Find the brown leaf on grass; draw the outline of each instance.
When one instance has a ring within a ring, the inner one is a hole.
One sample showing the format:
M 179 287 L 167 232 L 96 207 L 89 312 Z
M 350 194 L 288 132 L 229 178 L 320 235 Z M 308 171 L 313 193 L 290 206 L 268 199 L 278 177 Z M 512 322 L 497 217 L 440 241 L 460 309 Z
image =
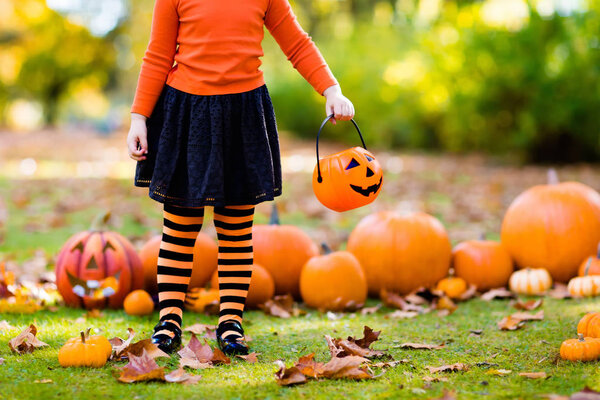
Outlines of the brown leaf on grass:
M 580 391 L 572 394 L 569 399 L 572 400 L 600 400 L 600 392 L 596 391 L 592 389 L 587 386 L 586 386 Z
M 286 367 L 283 361 L 277 359 L 274 363 L 279 366 L 279 370 L 275 372 L 276 380 L 278 384 L 282 386 L 286 386 L 295 384 L 304 383 L 308 380 L 306 377 L 297 367 L 293 366 L 289 368 Z
M 465 292 L 464 292 L 459 296 L 458 300 L 463 301 L 469 300 L 470 299 L 476 296 L 477 292 L 477 288 L 476 285 L 470 284 Z
M 376 350 L 370 349 L 370 345 L 374 342 L 378 340 L 378 337 L 381 331 L 374 331 L 369 327 L 365 325 L 363 329 L 363 337 L 359 339 L 356 339 L 350 336 L 345 339 L 338 338 L 332 339 L 329 335 L 325 335 L 332 357 L 345 357 L 349 355 L 354 355 L 369 358 L 383 356 L 385 352 Z
M 237 357 L 244 359 L 246 362 L 251 363 L 255 363 L 258 361 L 257 356 L 259 353 L 253 352 L 246 355 L 236 354 L 236 358 Z
M 525 324 L 523 320 L 516 318 L 511 317 L 513 316 L 507 316 L 497 323 L 499 329 L 504 330 L 516 330 L 520 328 Z
M 259 304 L 259 308 L 261 308 L 266 314 L 282 318 L 289 318 L 292 316 L 298 316 L 299 314 L 306 313 L 302 310 L 300 310 L 294 306 L 294 299 L 290 293 L 283 295 L 277 295 L 263 303 Z
M 0 331 L 15 329 L 15 327 L 11 326 L 6 320 L 2 320 L 1 322 L 0 320 Z
M 37 332 L 37 328 L 33 324 L 29 324 L 31 325 L 24 330 L 18 335 L 14 338 L 10 340 L 8 344 L 12 352 L 19 354 L 27 353 L 31 353 L 37 348 L 47 346 L 49 345 L 39 340 L 36 336 Z
M 553 287 L 547 294 L 550 297 L 556 299 L 568 299 L 572 298 L 572 297 L 567 288 L 567 285 L 560 283 L 555 283 Z
M 370 364 L 371 367 L 382 368 L 391 367 L 395 367 L 396 365 L 408 363 L 411 361 L 407 359 L 403 359 L 401 360 L 395 360 L 391 361 L 381 362 Z
M 345 304 L 342 304 L 343 298 L 340 296 L 332 301 L 331 308 L 345 312 L 354 312 L 363 307 L 364 303 L 357 303 L 356 301 L 352 300 L 347 301 Z M 318 311 L 323 312 L 327 310 L 323 308 L 318 308 Z
M 204 338 L 205 343 L 202 345 L 193 332 L 192 336 L 187 345 L 177 353 L 181 356 L 180 363 L 181 368 L 186 366 L 195 369 L 199 369 L 210 368 L 214 365 L 219 363 L 230 364 L 231 359 L 224 354 L 221 350 L 217 348 L 213 350 Z
M 213 352 L 213 356 L 211 360 L 212 364 L 218 364 L 220 363 L 225 364 L 229 364 L 231 363 L 231 359 L 226 355 L 218 348 L 215 348 Z
M 512 298 L 516 297 L 515 294 L 505 288 L 501 287 L 503 288 L 497 288 L 489 290 L 489 291 L 482 294 L 480 298 L 485 301 L 490 301 L 496 299 L 501 299 Z
M 360 379 L 373 378 L 372 374 L 367 371 L 366 368 L 361 368 L 358 366 L 370 360 L 363 357 L 353 355 L 349 355 L 344 357 L 333 357 L 330 361 L 323 365 L 322 373 L 319 376 L 333 379 L 342 378 Z
M 129 346 L 132 340 L 135 335 L 135 331 L 131 328 L 128 328 L 128 332 L 129 336 L 126 341 L 118 337 L 115 337 L 111 339 L 109 339 L 109 341 L 113 347 L 113 355 L 116 354 L 120 354 L 123 350 L 124 349 Z
M 148 338 L 131 344 L 121 351 L 118 357 L 121 359 L 129 358 L 127 357 L 131 354 L 137 356 L 141 356 L 142 352 L 146 351 L 150 357 L 154 359 L 160 357 L 165 357 L 169 358 L 170 356 L 166 353 L 159 349 L 157 345 L 151 342 L 151 338 Z
M 323 363 L 314 361 L 314 357 L 315 353 L 314 352 L 307 355 L 300 357 L 298 361 L 294 365 L 301 373 L 308 377 L 316 378 L 322 374 L 323 370 Z
M 444 295 L 445 296 L 440 297 L 435 303 L 435 308 L 438 310 L 442 311 L 446 311 L 446 313 L 441 313 L 443 314 L 439 316 L 443 316 L 448 315 L 454 312 L 458 307 L 449 297 Z
M 196 324 L 189 326 L 184 329 L 184 331 L 188 331 L 194 334 L 199 335 L 203 335 L 210 331 L 212 331 L 216 330 L 217 326 L 216 325 L 206 324 L 196 323 Z
M 382 306 L 382 305 L 383 304 L 379 303 L 372 307 L 365 307 L 360 310 L 361 315 L 367 315 L 372 314 L 379 310 Z
M 468 371 L 469 368 L 468 365 L 461 363 L 454 363 L 456 364 L 445 365 L 438 367 L 434 367 L 428 366 L 426 367 L 431 373 L 444 372 Z
M 434 376 L 436 377 L 430 376 L 425 376 L 421 379 L 423 379 L 423 381 L 431 383 L 440 382 L 447 382 L 449 379 L 447 377 L 439 376 Z
M 542 371 L 543 372 L 523 372 L 519 373 L 519 376 L 522 376 L 531 379 L 545 379 L 548 377 L 546 373 Z
M 54 383 L 52 379 L 45 378 L 47 379 L 35 380 L 34 379 L 34 383 L 35 383 L 45 384 Z
M 413 318 L 419 315 L 419 313 L 415 311 L 409 311 L 397 310 L 393 312 L 385 315 L 382 317 L 386 319 L 392 318 L 397 319 L 406 319 Z
M 544 318 L 544 310 L 541 310 L 534 314 L 523 312 L 518 312 L 511 315 L 512 318 L 518 319 L 522 321 L 539 320 L 543 320 Z
M 435 349 L 440 349 L 445 347 L 445 344 L 443 343 L 439 345 L 432 344 L 412 343 L 403 343 L 403 344 L 393 347 L 399 348 L 420 349 L 430 350 Z
M 515 301 L 511 302 L 511 305 L 515 308 L 519 310 L 530 311 L 534 310 L 541 306 L 543 303 L 543 299 L 539 299 L 535 300 L 531 300 L 524 302 L 520 299 L 518 299 Z
M 193 375 L 186 372 L 180 366 L 180 368 L 171 372 L 164 377 L 166 382 L 170 382 L 181 383 L 187 385 L 193 384 L 197 384 L 201 377 L 200 375 Z
M 382 288 L 379 293 L 380 298 L 384 305 L 391 308 L 395 308 L 403 311 L 410 312 L 420 312 L 424 309 L 420 304 L 426 304 L 427 302 L 422 298 L 417 296 L 416 299 L 421 302 L 418 304 L 408 302 L 400 295 Z
M 159 367 L 154 359 L 149 356 L 147 352 L 144 349 L 141 356 L 130 355 L 128 364 L 118 369 L 121 371 L 118 380 L 121 382 L 130 383 L 151 380 L 165 380 L 165 374 L 164 367 Z

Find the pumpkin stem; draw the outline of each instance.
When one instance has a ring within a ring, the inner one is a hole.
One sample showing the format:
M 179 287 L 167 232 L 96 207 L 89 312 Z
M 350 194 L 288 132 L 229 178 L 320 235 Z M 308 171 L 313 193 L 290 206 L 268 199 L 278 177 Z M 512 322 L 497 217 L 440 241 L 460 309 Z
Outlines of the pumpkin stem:
M 89 338 L 90 334 L 91 328 L 87 328 L 85 332 L 85 337 L 88 338 Z
M 91 224 L 90 229 L 90 230 L 94 231 L 98 231 L 104 229 L 102 228 L 106 228 L 107 224 L 111 217 L 111 211 L 109 210 L 105 210 L 97 215 Z
M 275 203 L 273 203 L 272 210 L 269 223 L 271 225 L 280 225 L 279 215 L 277 207 Z
M 584 339 L 584 335 L 582 333 L 578 333 L 578 339 L 580 342 L 584 342 L 585 341 Z
M 584 271 L 584 276 L 588 276 L 589 272 L 589 268 L 590 268 L 592 261 L 592 257 L 588 258 L 588 262 L 586 264 Z
M 332 250 L 327 243 L 323 242 L 321 244 L 322 251 L 323 249 L 323 254 L 327 255 L 328 254 L 332 253 Z
M 548 184 L 551 185 L 560 183 L 557 172 L 554 168 L 550 168 L 548 171 L 547 176 Z
M 87 343 L 85 341 L 85 335 L 83 331 L 80 332 L 82 342 L 83 344 Z

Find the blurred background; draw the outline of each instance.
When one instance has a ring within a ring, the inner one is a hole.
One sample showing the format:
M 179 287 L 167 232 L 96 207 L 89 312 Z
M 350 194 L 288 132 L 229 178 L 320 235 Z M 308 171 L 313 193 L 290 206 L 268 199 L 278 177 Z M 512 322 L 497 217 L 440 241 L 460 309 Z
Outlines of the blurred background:
M 381 196 L 369 206 L 343 213 L 332 212 L 319 204 L 312 192 L 311 177 L 315 165 L 314 138 L 325 113 L 323 100 L 290 64 L 265 28 L 263 71 L 275 108 L 281 141 L 284 178 L 283 194 L 277 201 L 284 222 L 302 226 L 317 241 L 326 240 L 330 245 L 343 247 L 348 234 L 360 218 L 379 209 L 422 210 L 442 219 L 454 243 L 486 234 L 497 239 L 504 210 L 523 189 L 546 181 L 547 166 L 556 167 L 561 180 L 578 180 L 600 191 L 600 1 L 584 0 L 290 0 L 299 21 L 315 42 L 356 110 L 355 118 L 385 172 Z M 162 205 L 148 198 L 148 189 L 132 186 L 136 163 L 128 157 L 126 143 L 130 108 L 150 31 L 154 0 L 0 0 L 0 258 L 25 259 L 41 248 L 54 255 L 69 235 L 86 228 L 97 213 L 110 208 L 113 228 L 141 242 L 161 230 Z M 350 123 L 339 123 L 324 130 L 323 155 L 360 143 Z M 267 222 L 271 202 L 257 207 L 257 223 Z M 214 233 L 211 223 L 202 229 Z
M 356 119 L 375 145 L 396 148 L 415 148 L 458 152 L 474 151 L 515 157 L 524 161 L 593 161 L 600 157 L 600 141 L 598 133 L 600 108 L 600 2 L 590 0 L 292 0 L 292 5 L 300 22 L 319 47 L 346 94 L 355 103 Z M 0 0 L 0 124 L 9 130 L 24 131 L 50 127 L 90 128 L 106 134 L 127 127 L 129 108 L 149 35 L 153 0 Z M 296 72 L 265 29 L 263 69 L 275 105 L 280 128 L 300 137 L 312 137 L 324 115 L 322 98 Z M 331 137 L 354 139 L 344 128 L 330 132 Z

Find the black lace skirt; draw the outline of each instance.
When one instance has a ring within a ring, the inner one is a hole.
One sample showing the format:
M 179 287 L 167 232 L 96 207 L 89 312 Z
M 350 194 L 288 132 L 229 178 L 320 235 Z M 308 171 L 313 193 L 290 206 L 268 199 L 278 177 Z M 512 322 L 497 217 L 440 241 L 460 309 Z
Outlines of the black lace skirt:
M 272 200 L 281 194 L 281 173 L 279 141 L 274 111 L 266 85 L 241 93 L 214 95 L 193 95 L 165 85 L 151 116 L 147 120 L 148 153 L 145 160 L 137 161 L 134 186 L 149 187 L 149 197 L 159 202 L 191 207 L 208 206 L 247 205 Z

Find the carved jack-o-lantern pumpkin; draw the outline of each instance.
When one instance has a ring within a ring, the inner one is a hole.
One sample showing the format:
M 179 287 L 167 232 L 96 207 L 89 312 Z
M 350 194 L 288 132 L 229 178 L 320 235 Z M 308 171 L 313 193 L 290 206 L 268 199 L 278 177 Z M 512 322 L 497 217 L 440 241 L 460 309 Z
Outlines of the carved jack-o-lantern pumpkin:
M 88 230 L 76 234 L 70 237 L 59 252 L 56 265 L 56 280 L 58 289 L 66 304 L 73 307 L 98 308 L 103 308 L 108 306 L 112 308 L 121 308 L 126 295 L 134 290 L 143 288 L 144 280 L 142 263 L 132 244 L 123 236 L 117 232 L 96 230 Z
M 313 173 L 313 189 L 318 200 L 327 207 L 335 211 L 342 212 L 366 205 L 375 200 L 381 189 L 383 174 L 380 165 L 371 152 L 367 150 L 361 133 L 355 121 L 351 120 L 359 134 L 363 147 L 354 147 L 319 159 L 318 141 L 321 131 L 325 123 L 334 115 L 330 115 L 325 119 L 320 128 L 317 136 L 316 149 L 318 162 Z

